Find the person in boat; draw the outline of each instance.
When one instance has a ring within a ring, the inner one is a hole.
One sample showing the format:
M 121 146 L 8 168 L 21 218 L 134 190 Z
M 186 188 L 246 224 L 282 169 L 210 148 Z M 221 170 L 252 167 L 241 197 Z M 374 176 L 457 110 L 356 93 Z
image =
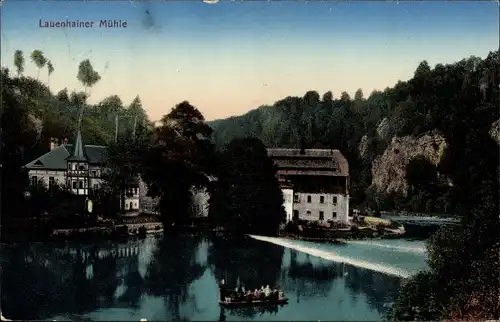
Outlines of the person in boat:
M 238 296 L 238 298 L 240 301 L 243 300 L 245 295 L 244 288 L 242 285 L 239 289 Z
M 260 293 L 258 289 L 256 288 L 253 293 L 253 298 L 257 300 L 258 298 L 259 300 Z
M 265 291 L 264 286 L 261 286 L 260 290 L 259 291 L 259 300 L 264 300 L 265 298 Z
M 225 301 L 226 292 L 225 291 L 225 283 L 224 279 L 222 279 L 219 285 L 220 297 L 220 301 Z
M 269 297 L 271 293 L 271 289 L 270 288 L 268 284 L 264 290 L 264 294 L 267 299 Z
M 278 299 L 278 292 L 277 288 L 274 288 L 274 289 L 271 294 L 271 297 L 273 301 L 277 301 Z

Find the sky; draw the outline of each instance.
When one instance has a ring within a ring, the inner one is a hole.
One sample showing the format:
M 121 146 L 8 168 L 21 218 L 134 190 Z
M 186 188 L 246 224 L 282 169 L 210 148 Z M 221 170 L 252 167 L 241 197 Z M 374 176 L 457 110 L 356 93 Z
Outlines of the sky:
M 243 114 L 264 104 L 271 104 L 287 96 L 303 96 L 307 90 L 315 90 L 322 94 L 330 90 L 338 98 L 343 90 L 352 95 L 360 87 L 367 97 L 373 90 L 380 90 L 411 77 L 419 62 L 426 59 L 431 66 L 440 63 L 451 63 L 472 55 L 482 57 L 499 48 L 499 2 L 475 1 L 392 1 L 220 1 L 216 4 L 205 4 L 201 0 L 179 1 L 57 1 L 7 0 L 2 4 L 1 35 L 1 65 L 13 69 L 13 53 L 18 49 L 25 53 L 26 67 L 24 75 L 37 78 L 37 70 L 28 55 L 35 49 L 42 50 L 55 68 L 49 83 L 52 90 L 84 90 L 76 77 L 79 62 L 88 58 L 103 79 L 91 89 L 90 103 L 95 103 L 110 95 L 119 95 L 124 103 L 129 104 L 138 94 L 151 120 L 158 120 L 176 104 L 186 100 L 198 108 L 208 121 Z M 94 28 L 40 28 L 40 21 L 44 22 L 69 20 L 94 21 Z M 127 28 L 99 28 L 100 20 L 120 20 L 127 23 Z M 40 71 L 40 81 L 48 82 L 47 69 Z

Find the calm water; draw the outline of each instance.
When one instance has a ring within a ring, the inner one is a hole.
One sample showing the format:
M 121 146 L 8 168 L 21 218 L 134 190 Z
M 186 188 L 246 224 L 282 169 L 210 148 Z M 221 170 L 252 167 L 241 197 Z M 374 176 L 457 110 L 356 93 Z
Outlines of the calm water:
M 339 320 L 373 321 L 381 319 L 397 295 L 402 278 L 385 274 L 384 267 L 397 267 L 410 273 L 426 266 L 422 242 L 390 240 L 386 241 L 367 241 L 338 246 L 303 242 L 294 243 L 335 254 L 335 258 L 344 257 L 378 264 L 369 269 L 343 264 L 292 249 L 253 239 L 227 240 L 221 238 L 185 237 L 180 238 L 157 235 L 141 239 L 129 239 L 122 242 L 80 243 L 35 243 L 3 247 L 1 260 L 2 268 L 2 293 L 1 302 L 3 314 L 10 319 L 107 320 L 127 320 L 138 321 L 142 318 L 153 320 Z M 230 286 L 240 282 L 249 288 L 268 284 L 282 287 L 290 301 L 288 305 L 279 308 L 273 312 L 250 309 L 222 312 L 218 305 L 217 283 L 222 277 Z

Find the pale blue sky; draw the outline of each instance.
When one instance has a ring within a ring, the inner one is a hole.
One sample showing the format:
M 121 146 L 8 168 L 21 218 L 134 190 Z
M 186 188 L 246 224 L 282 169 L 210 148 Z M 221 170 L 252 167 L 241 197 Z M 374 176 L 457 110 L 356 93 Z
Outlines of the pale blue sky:
M 27 57 L 32 50 L 40 49 L 52 60 L 55 70 L 50 83 L 52 90 L 83 88 L 76 79 L 77 67 L 81 60 L 89 58 L 103 78 L 92 90 L 90 101 L 95 102 L 117 93 L 127 104 L 138 94 L 152 120 L 158 119 L 179 101 L 188 100 L 199 108 L 208 120 L 242 114 L 263 104 L 269 104 L 288 95 L 302 95 L 308 90 L 316 90 L 322 94 L 331 89 L 336 97 L 343 91 L 353 94 L 360 87 L 367 96 L 373 89 L 381 89 L 411 77 L 418 63 L 425 59 L 431 64 L 450 63 L 472 55 L 485 57 L 489 51 L 498 50 L 499 26 L 498 4 L 494 2 L 472 1 L 375 2 L 254 1 L 250 2 L 228 1 L 212 5 L 193 0 L 165 2 L 95 1 L 49 1 L 7 0 L 2 6 L 2 66 L 12 67 L 14 50 L 22 49 Z M 87 20 L 115 19 L 128 22 L 127 29 L 55 29 L 39 28 L 40 21 Z M 29 61 L 25 74 L 36 77 L 36 68 Z M 39 79 L 47 81 L 47 73 L 44 69 Z

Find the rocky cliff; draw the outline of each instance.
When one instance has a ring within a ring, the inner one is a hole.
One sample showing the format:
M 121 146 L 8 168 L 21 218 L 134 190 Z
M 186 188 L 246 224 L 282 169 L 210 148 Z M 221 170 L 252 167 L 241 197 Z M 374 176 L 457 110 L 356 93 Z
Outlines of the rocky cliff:
M 489 133 L 494 140 L 499 144 L 500 144 L 500 119 L 493 123 L 489 132 Z
M 410 136 L 392 138 L 391 142 L 382 155 L 376 158 L 372 165 L 372 185 L 378 192 L 407 194 L 408 186 L 406 179 L 406 167 L 412 159 L 418 156 L 424 156 L 431 164 L 438 165 L 444 155 L 448 145 L 445 139 L 437 133 L 429 133 L 417 138 Z

